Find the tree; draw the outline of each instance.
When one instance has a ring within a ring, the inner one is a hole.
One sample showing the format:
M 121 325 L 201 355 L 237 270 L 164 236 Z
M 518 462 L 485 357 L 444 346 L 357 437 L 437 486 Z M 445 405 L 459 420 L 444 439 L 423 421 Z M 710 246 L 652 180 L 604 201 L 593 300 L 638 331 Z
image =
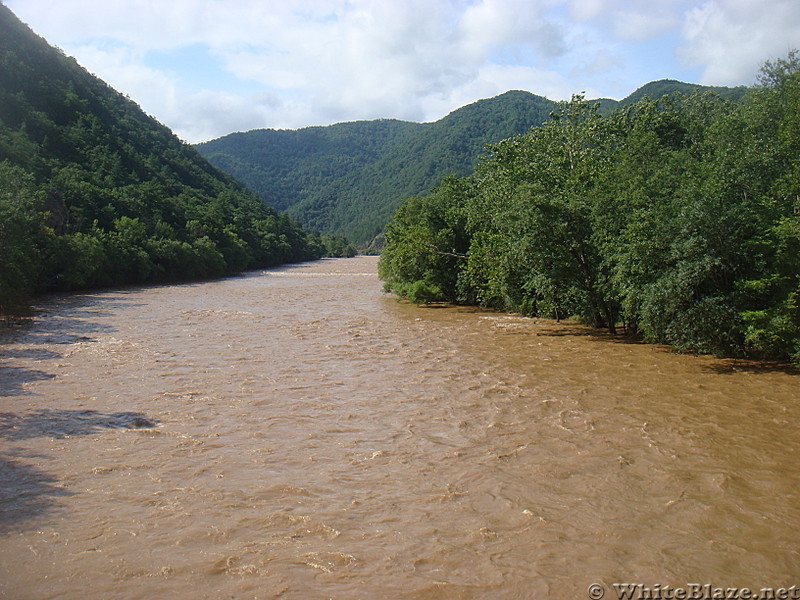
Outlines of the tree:
M 43 215 L 36 210 L 41 201 L 41 196 L 36 190 L 32 176 L 3 160 L 0 164 L 0 315 L 14 314 L 26 305 L 35 287 L 40 266 L 40 257 L 36 242 L 42 235 Z
M 610 133 L 605 120 L 600 117 L 597 106 L 576 95 L 570 102 L 562 103 L 547 123 L 523 136 L 511 139 L 492 147 L 492 155 L 476 172 L 483 204 L 492 215 L 488 229 L 492 236 L 478 239 L 507 245 L 502 253 L 507 259 L 494 261 L 505 272 L 501 278 L 496 272 L 490 279 L 493 288 L 517 288 L 525 294 L 502 293 L 513 309 L 527 312 L 534 307 L 558 317 L 565 315 L 578 315 L 599 326 L 615 331 L 618 310 L 594 235 L 598 183 L 610 160 Z M 507 284 L 497 287 L 504 277 Z
M 760 85 L 736 103 L 707 92 L 642 100 L 605 118 L 579 96 L 562 105 L 544 126 L 489 147 L 489 155 L 468 179 L 451 179 L 429 196 L 406 200 L 386 231 L 387 247 L 380 264 L 387 288 L 413 300 L 448 299 L 501 309 L 557 317 L 574 316 L 614 332 L 618 322 L 650 341 L 668 343 L 681 350 L 726 355 L 752 355 L 800 359 L 800 55 L 792 51 L 787 59 L 766 63 Z
M 379 261 L 379 273 L 386 283 L 385 288 L 415 302 L 459 301 L 459 273 L 464 266 L 470 239 L 466 230 L 466 216 L 464 209 L 470 199 L 471 189 L 469 181 L 451 177 L 446 179 L 429 196 L 412 198 L 405 201 L 386 229 L 387 246 Z

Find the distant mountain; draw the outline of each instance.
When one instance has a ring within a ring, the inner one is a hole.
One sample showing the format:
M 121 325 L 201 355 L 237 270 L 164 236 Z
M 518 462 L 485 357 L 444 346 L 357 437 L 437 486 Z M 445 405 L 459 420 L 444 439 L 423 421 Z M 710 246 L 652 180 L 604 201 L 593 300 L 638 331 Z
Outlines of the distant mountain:
M 306 227 L 347 236 L 358 244 L 365 244 L 378 235 L 403 198 L 429 191 L 448 175 L 467 176 L 483 154 L 486 146 L 541 125 L 556 107 L 557 102 L 523 91 L 509 91 L 499 96 L 467 105 L 432 123 L 415 123 L 387 120 L 342 123 L 330 126 L 278 131 L 267 129 L 229 135 L 195 146 L 209 161 L 244 183 L 267 203 L 299 220 Z M 697 90 L 710 90 L 735 99 L 744 94 L 744 88 L 712 88 L 669 80 L 648 83 L 622 101 L 600 99 L 601 111 L 606 114 L 647 96 L 655 99 L 676 92 L 690 93 Z
M 615 105 L 606 105 L 606 108 L 615 108 L 633 104 L 646 97 L 656 99 L 673 94 L 678 93 L 685 95 L 690 95 L 697 92 L 712 92 L 723 98 L 736 101 L 742 98 L 748 88 L 742 86 L 736 87 L 707 86 L 667 79 L 650 82 L 644 85 Z
M 200 153 L 219 168 L 233 175 L 270 205 L 279 210 L 287 210 L 312 190 L 324 188 L 339 179 L 358 172 L 390 152 L 393 147 L 412 137 L 421 125 L 392 119 L 341 123 L 325 127 L 310 127 L 298 130 L 258 130 L 245 133 L 236 133 L 196 146 Z
M 550 100 L 522 91 L 510 91 L 500 96 L 465 106 L 434 123 L 414 123 L 391 120 L 362 121 L 288 131 L 260 130 L 232 134 L 195 146 L 209 161 L 244 183 L 270 205 L 296 218 L 307 227 L 345 235 L 362 245 L 379 233 L 404 197 L 428 191 L 448 174 L 466 175 L 471 171 L 486 145 L 522 133 L 546 120 L 556 104 Z
M 144 113 L 134 101 L 120 94 L 27 28 L 6 6 L 0 3 L 0 284 L 0 313 L 34 291 L 215 276 L 248 268 L 320 256 L 320 240 L 308 238 L 297 224 L 263 203 L 229 175 L 211 165 L 195 149 L 179 140 L 169 129 Z

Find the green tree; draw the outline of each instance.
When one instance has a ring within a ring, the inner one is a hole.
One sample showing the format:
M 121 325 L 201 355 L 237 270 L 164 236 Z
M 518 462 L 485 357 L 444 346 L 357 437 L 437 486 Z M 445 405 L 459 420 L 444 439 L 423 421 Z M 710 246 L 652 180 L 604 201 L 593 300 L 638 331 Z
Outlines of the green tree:
M 470 240 L 466 230 L 466 217 L 465 208 L 472 192 L 470 181 L 449 177 L 429 196 L 412 198 L 404 202 L 386 229 L 387 246 L 379 261 L 379 273 L 386 283 L 385 288 L 413 301 L 427 302 L 440 301 L 456 301 L 460 299 L 458 280 L 460 271 L 464 267 Z
M 736 103 L 707 92 L 641 100 L 606 117 L 580 97 L 561 104 L 551 120 L 539 128 L 491 147 L 489 156 L 466 180 L 451 179 L 429 196 L 406 200 L 387 229 L 380 273 L 388 289 L 413 300 L 446 299 L 532 314 L 578 317 L 614 332 L 617 322 L 648 340 L 667 343 L 683 350 L 728 355 L 745 353 L 800 360 L 800 121 L 800 56 L 792 51 L 787 59 L 766 63 L 761 84 Z
M 509 285 L 526 293 L 512 309 L 530 311 L 534 306 L 555 316 L 577 315 L 596 325 L 615 330 L 618 309 L 594 234 L 596 206 L 599 200 L 598 183 L 610 160 L 611 138 L 607 122 L 599 115 L 597 106 L 576 95 L 571 102 L 559 104 L 559 109 L 547 123 L 523 136 L 506 141 L 494 147 L 492 156 L 477 172 L 484 206 L 491 206 L 492 218 L 489 229 L 495 243 L 502 238 L 507 245 L 503 253 L 508 259 L 495 262 L 504 269 Z
M 41 196 L 36 190 L 32 176 L 3 160 L 0 164 L 0 315 L 8 315 L 25 306 L 36 285 L 40 267 L 40 256 L 36 241 L 41 235 L 43 216 L 36 210 L 41 203 Z

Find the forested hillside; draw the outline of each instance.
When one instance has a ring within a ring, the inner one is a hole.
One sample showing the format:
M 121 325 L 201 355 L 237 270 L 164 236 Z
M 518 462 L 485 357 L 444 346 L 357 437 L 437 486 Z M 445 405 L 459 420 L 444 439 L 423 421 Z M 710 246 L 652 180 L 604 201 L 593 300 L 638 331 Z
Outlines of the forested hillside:
M 325 188 L 338 179 L 359 171 L 390 151 L 391 147 L 411 137 L 419 125 L 395 120 L 377 120 L 341 123 L 326 127 L 310 127 L 298 130 L 257 130 L 244 133 L 235 133 L 196 146 L 199 152 L 217 167 L 233 175 L 268 204 L 278 210 L 285 210 L 298 202 L 309 190 Z
M 604 99 L 600 101 L 599 113 L 607 116 L 617 110 L 631 105 L 645 98 L 655 100 L 678 93 L 688 95 L 707 92 L 711 92 L 723 99 L 736 101 L 741 99 L 748 90 L 744 87 L 735 87 L 707 86 L 668 79 L 664 79 L 648 83 L 637 89 L 624 99 L 619 101 Z
M 575 317 L 615 333 L 618 329 L 688 351 L 794 359 L 800 365 L 800 54 L 793 52 L 785 59 L 765 64 L 759 85 L 735 103 L 712 93 L 679 94 L 654 100 L 644 98 L 604 118 L 596 104 L 579 97 L 561 104 L 544 126 L 492 146 L 490 156 L 469 177 L 445 179 L 432 194 L 405 200 L 386 230 L 387 245 L 379 264 L 387 289 L 416 302 L 451 301 L 556 318 Z
M 131 99 L 125 98 L 36 35 L 0 3 L 0 249 L 0 313 L 23 304 L 33 292 L 215 276 L 248 268 L 313 258 L 325 252 L 321 239 L 308 236 L 297 224 L 266 205 L 143 112 Z
M 465 176 L 475 168 L 488 145 L 525 132 L 544 123 L 558 104 L 525 91 L 511 91 L 494 98 L 482 100 L 461 108 L 434 123 L 413 123 L 385 120 L 355 122 L 290 131 L 260 130 L 233 134 L 198 145 L 198 150 L 216 166 L 235 176 L 271 206 L 296 218 L 306 226 L 347 236 L 363 245 L 381 231 L 403 198 L 430 191 L 444 177 L 450 175 Z M 669 80 L 648 83 L 622 101 L 599 99 L 601 113 L 607 114 L 646 95 L 655 98 L 679 91 L 714 90 L 724 97 L 740 98 L 744 88 L 712 88 Z
M 532 126 L 541 124 L 555 106 L 553 102 L 526 92 L 508 92 L 496 98 L 480 101 L 462 108 L 434 123 L 413 123 L 390 120 L 363 121 L 289 131 L 261 130 L 232 134 L 197 146 L 198 150 L 212 163 L 243 181 L 267 203 L 297 219 L 307 227 L 343 235 L 363 245 L 379 233 L 403 197 L 429 190 L 446 175 L 453 174 L 466 175 L 474 168 L 486 145 L 526 131 Z

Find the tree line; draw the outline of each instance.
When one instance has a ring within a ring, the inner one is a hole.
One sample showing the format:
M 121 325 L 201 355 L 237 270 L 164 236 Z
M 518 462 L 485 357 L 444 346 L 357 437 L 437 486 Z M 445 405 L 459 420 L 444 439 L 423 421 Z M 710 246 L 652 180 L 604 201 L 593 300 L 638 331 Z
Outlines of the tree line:
M 194 189 L 183 190 L 175 196 L 158 184 L 107 189 L 95 189 L 83 179 L 76 179 L 71 184 L 84 189 L 98 205 L 91 210 L 72 203 L 78 191 L 64 181 L 57 185 L 51 177 L 39 183 L 30 172 L 5 160 L 0 165 L 0 316 L 24 311 L 35 293 L 148 283 L 157 283 L 218 277 L 253 268 L 260 268 L 330 256 L 352 256 L 356 250 L 341 236 L 309 234 L 286 216 L 277 213 L 247 193 L 231 191 L 204 198 Z
M 6 6 L 0 4 L 0 316 L 24 309 L 33 294 L 40 292 L 215 277 L 248 269 L 356 252 L 341 236 L 308 234 L 294 221 L 268 207 L 229 176 L 215 168 L 164 126 L 144 113 L 139 106 L 92 75 L 21 23 Z
M 430 195 L 406 199 L 385 230 L 387 245 L 378 266 L 387 290 L 418 303 L 445 301 L 555 318 L 572 317 L 613 332 L 624 331 L 653 342 L 670 344 L 681 350 L 730 356 L 745 355 L 800 361 L 800 55 L 794 50 L 784 59 L 766 62 L 758 82 L 736 103 L 709 92 L 644 100 L 602 117 L 598 105 L 578 96 L 560 105 L 543 126 L 489 147 L 489 155 L 469 177 L 447 177 Z
M 282 210 L 308 228 L 343 235 L 361 245 L 366 245 L 380 233 L 404 197 L 428 190 L 449 173 L 469 175 L 486 145 L 526 131 L 544 122 L 556 103 L 528 92 L 514 91 L 462 107 L 434 123 L 416 123 L 385 119 L 352 122 L 293 130 L 259 130 L 232 134 L 197 145 L 197 149 L 213 164 L 244 183 L 270 206 Z

